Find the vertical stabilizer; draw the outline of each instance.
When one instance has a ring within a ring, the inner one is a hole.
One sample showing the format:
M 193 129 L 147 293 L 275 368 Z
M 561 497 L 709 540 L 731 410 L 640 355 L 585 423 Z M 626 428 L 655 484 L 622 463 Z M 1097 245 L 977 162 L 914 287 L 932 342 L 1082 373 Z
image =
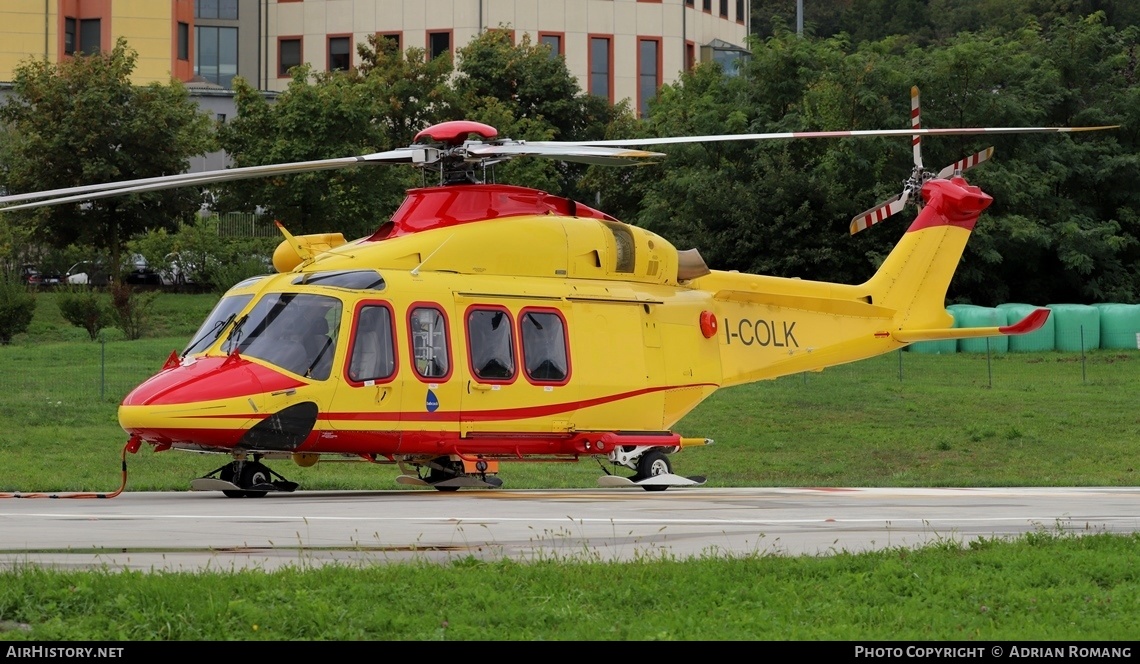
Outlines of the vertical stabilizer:
M 872 278 L 864 284 L 875 305 L 897 310 L 896 323 L 902 328 L 948 327 L 952 322 L 945 310 L 945 296 L 969 237 L 982 211 L 990 205 L 992 198 L 960 177 L 927 181 L 920 192 L 926 203 L 907 231 Z

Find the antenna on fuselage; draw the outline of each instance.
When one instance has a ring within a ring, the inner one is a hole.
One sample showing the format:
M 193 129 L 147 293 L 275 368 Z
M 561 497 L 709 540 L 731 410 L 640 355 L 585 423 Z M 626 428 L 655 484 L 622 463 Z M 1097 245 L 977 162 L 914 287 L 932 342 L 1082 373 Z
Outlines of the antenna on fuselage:
M 299 242 L 279 221 L 275 220 L 274 223 L 284 236 L 286 241 L 297 254 L 301 258 L 302 262 L 308 261 L 312 258 L 312 254 L 310 250 Z
M 425 258 L 414 268 L 409 272 L 413 276 L 418 276 L 420 270 L 438 251 L 442 249 L 445 244 L 451 240 L 454 235 L 454 233 L 447 238 L 430 254 Z

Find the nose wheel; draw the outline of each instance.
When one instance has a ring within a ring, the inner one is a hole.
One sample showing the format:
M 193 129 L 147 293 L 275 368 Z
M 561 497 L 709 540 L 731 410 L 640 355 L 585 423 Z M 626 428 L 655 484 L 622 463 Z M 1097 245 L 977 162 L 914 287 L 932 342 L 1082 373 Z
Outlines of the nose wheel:
M 207 490 L 220 490 L 227 498 L 260 498 L 272 491 L 293 492 L 299 484 L 287 480 L 256 459 L 250 460 L 237 459 L 191 482 L 191 489 L 196 491 Z
M 258 461 L 235 461 L 221 469 L 220 479 L 230 482 L 241 489 L 239 490 L 223 490 L 224 495 L 231 498 L 258 498 L 266 496 L 269 489 L 261 490 L 261 485 L 269 485 L 272 489 L 272 479 L 270 469 Z

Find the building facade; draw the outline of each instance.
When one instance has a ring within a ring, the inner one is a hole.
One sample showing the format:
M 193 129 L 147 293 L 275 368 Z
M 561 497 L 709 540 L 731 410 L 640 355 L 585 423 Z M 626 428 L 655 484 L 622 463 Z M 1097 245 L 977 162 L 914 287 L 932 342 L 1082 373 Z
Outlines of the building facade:
M 583 90 L 616 101 L 629 98 L 633 107 L 642 110 L 661 84 L 674 81 L 682 71 L 705 59 L 719 59 L 731 69 L 732 59 L 745 54 L 749 2 L 739 0 L 269 0 L 266 12 L 268 90 L 281 90 L 288 85 L 290 67 L 306 62 L 319 71 L 347 68 L 356 64 L 355 46 L 374 33 L 395 41 L 401 49 L 422 48 L 427 58 L 452 53 L 486 29 L 508 29 L 517 41 L 524 33 L 566 59 L 569 71 L 577 78 Z
M 508 29 L 517 41 L 524 35 L 550 48 L 553 56 L 562 56 L 584 91 L 606 97 L 613 103 L 627 98 L 639 112 L 662 84 L 675 81 L 682 71 L 706 59 L 720 60 L 731 73 L 736 58 L 744 56 L 748 22 L 748 0 L 4 0 L 0 5 L 0 85 L 11 81 L 17 65 L 32 57 L 51 61 L 108 48 L 121 36 L 139 53 L 135 83 L 166 82 L 172 77 L 188 83 L 213 111 L 225 114 L 224 99 L 238 74 L 261 91 L 276 92 L 288 87 L 290 67 L 306 62 L 318 71 L 345 69 L 357 64 L 356 46 L 375 33 L 396 42 L 402 50 L 420 48 L 428 58 L 455 51 L 486 29 Z
M 137 83 L 167 82 L 173 77 L 187 82 L 193 77 L 193 20 L 195 0 L 4 0 L 0 5 L 0 82 L 10 82 L 19 64 L 30 59 L 44 59 L 52 63 L 77 54 L 94 52 L 112 47 L 119 37 L 124 37 L 139 56 L 133 80 Z

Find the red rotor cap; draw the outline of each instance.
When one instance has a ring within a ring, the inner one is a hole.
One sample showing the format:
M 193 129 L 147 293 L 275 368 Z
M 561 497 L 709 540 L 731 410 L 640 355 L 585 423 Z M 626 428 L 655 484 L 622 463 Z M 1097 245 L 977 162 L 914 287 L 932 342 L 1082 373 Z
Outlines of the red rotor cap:
M 445 122 L 433 125 L 419 132 L 414 139 L 414 143 L 425 137 L 432 141 L 444 143 L 451 145 L 460 145 L 467 139 L 468 135 L 474 133 L 485 139 L 495 138 L 498 134 L 497 129 L 491 126 L 482 123 L 471 121 L 460 120 Z

